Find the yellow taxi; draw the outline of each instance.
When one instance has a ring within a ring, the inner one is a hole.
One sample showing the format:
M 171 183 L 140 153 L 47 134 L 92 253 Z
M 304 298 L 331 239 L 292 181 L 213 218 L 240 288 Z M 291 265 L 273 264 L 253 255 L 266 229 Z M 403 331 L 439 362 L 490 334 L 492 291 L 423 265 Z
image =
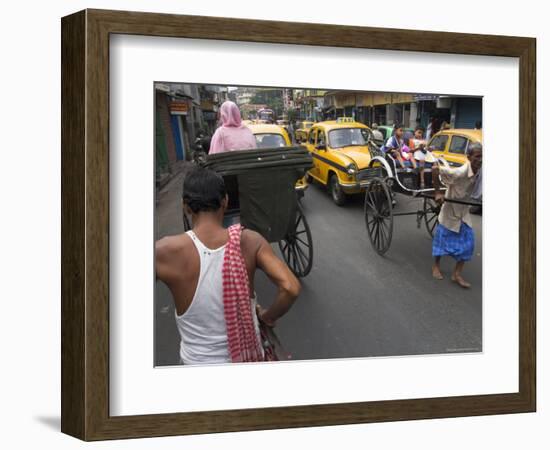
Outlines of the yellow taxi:
M 314 124 L 314 122 L 310 121 L 302 121 L 297 123 L 297 126 L 295 132 L 295 139 L 297 143 L 305 142 L 307 139 L 309 131 Z
M 443 158 L 452 166 L 458 166 L 462 165 L 467 161 L 466 150 L 470 143 L 482 143 L 482 130 L 476 129 L 448 129 L 437 132 L 431 139 L 428 144 L 428 148 L 431 148 L 434 156 Z
M 368 176 L 372 171 L 369 167 L 371 159 L 371 154 L 368 143 L 372 136 L 372 132 L 369 127 L 350 118 L 343 117 L 336 120 L 320 122 L 313 125 L 309 131 L 308 138 L 304 144 L 312 156 L 314 165 L 307 175 L 318 182 L 328 187 L 334 202 L 340 206 L 345 203 L 347 195 L 363 192 L 369 183 Z
M 267 148 L 291 146 L 291 142 L 288 134 L 285 129 L 278 125 L 263 123 L 244 123 L 252 132 L 255 136 L 258 148 Z
M 245 124 L 252 132 L 254 134 L 258 148 L 265 148 L 288 147 L 292 146 L 291 140 L 287 132 L 283 127 L 273 124 L 254 123 L 250 124 Z M 304 177 L 297 181 L 295 188 L 300 196 L 303 194 L 308 185 Z

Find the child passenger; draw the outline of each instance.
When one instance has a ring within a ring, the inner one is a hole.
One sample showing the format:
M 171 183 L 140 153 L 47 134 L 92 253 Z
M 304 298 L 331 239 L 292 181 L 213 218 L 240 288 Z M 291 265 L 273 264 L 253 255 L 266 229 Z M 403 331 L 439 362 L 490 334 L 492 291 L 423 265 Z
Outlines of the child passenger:
M 415 130 L 414 137 L 410 140 L 409 145 L 414 155 L 414 159 L 415 159 L 420 169 L 420 188 L 423 189 L 425 188 L 425 168 L 431 168 L 433 163 L 435 159 L 432 153 L 427 149 L 426 140 L 423 139 L 424 129 L 421 127 L 417 127 Z
M 392 136 L 390 137 L 382 148 L 385 153 L 389 153 L 395 160 L 397 160 L 401 168 L 405 168 L 407 166 L 411 166 L 416 169 L 416 163 L 411 150 L 405 143 L 403 137 L 403 129 L 402 125 L 397 125 Z

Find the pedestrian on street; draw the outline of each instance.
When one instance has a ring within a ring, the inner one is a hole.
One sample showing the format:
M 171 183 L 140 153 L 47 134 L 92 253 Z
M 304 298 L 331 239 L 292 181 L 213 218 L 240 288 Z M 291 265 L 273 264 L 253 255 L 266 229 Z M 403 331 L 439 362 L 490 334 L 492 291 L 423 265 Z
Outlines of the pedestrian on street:
M 432 116 L 433 117 L 430 117 L 427 129 L 426 135 L 426 139 L 428 140 L 439 131 L 439 122 L 437 118 Z
M 156 242 L 155 251 L 156 273 L 157 279 L 165 283 L 170 290 L 175 306 L 175 318 L 180 337 L 180 363 L 185 364 L 201 364 L 263 361 L 269 352 L 264 352 L 259 326 L 259 322 L 271 327 L 288 311 L 300 292 L 300 283 L 287 266 L 275 254 L 270 244 L 257 232 L 242 228 L 240 224 L 234 225 L 227 229 L 222 226 L 223 216 L 229 202 L 223 178 L 211 170 L 196 166 L 186 174 L 183 185 L 183 206 L 186 213 L 192 216 L 193 229 L 183 234 L 165 237 Z M 266 311 L 258 306 L 254 286 L 254 277 L 258 269 L 262 270 L 277 288 L 275 299 Z
M 288 132 L 290 140 L 293 145 L 295 144 L 295 130 L 292 121 L 289 120 L 288 125 Z
M 234 102 L 230 101 L 225 101 L 220 108 L 220 113 L 221 125 L 216 131 L 212 137 L 210 144 L 210 149 L 209 154 L 221 153 L 224 152 L 238 150 L 252 149 L 257 147 L 256 140 L 252 132 L 247 126 L 242 123 L 240 110 Z
M 460 167 L 451 167 L 447 165 L 437 164 L 432 168 L 433 183 L 435 191 L 435 201 L 442 206 L 438 217 L 439 223 L 435 230 L 432 245 L 432 254 L 435 259 L 432 268 L 432 274 L 434 278 L 439 280 L 443 279 L 440 266 L 441 256 L 450 255 L 457 261 L 450 280 L 465 288 L 469 288 L 471 284 L 462 278 L 462 272 L 465 262 L 470 260 L 473 254 L 475 243 L 475 236 L 472 226 L 471 218 L 468 206 L 456 203 L 444 202 L 444 199 L 469 201 L 473 195 L 481 195 L 482 144 L 474 143 L 468 147 L 467 152 L 468 161 Z M 439 175 L 447 188 L 444 195 L 440 188 Z

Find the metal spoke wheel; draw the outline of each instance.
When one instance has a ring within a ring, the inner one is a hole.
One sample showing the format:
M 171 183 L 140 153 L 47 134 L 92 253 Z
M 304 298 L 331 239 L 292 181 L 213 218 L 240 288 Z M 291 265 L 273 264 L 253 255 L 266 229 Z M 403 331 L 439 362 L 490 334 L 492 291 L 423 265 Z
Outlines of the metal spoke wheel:
M 379 178 L 373 178 L 369 185 L 365 195 L 365 206 L 364 211 L 367 230 L 371 244 L 378 254 L 383 255 L 387 252 L 391 244 L 393 229 L 393 221 L 392 200 L 390 191 L 385 181 Z
M 298 204 L 294 227 L 287 235 L 284 239 L 278 242 L 279 248 L 288 266 L 297 277 L 305 277 L 311 271 L 313 259 L 313 249 L 311 232 L 300 204 Z
M 424 220 L 426 228 L 432 238 L 435 229 L 438 223 L 438 217 L 441 207 L 431 198 L 425 197 L 424 200 L 423 210 L 424 214 Z

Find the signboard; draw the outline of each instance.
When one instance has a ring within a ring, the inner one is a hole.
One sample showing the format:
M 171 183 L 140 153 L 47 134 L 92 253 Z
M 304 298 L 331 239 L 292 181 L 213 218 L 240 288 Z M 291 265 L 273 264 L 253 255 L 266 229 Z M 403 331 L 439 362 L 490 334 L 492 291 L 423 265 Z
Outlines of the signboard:
M 188 103 L 186 100 L 172 100 L 170 104 L 170 113 L 173 115 L 187 115 L 188 113 L 189 108 Z

